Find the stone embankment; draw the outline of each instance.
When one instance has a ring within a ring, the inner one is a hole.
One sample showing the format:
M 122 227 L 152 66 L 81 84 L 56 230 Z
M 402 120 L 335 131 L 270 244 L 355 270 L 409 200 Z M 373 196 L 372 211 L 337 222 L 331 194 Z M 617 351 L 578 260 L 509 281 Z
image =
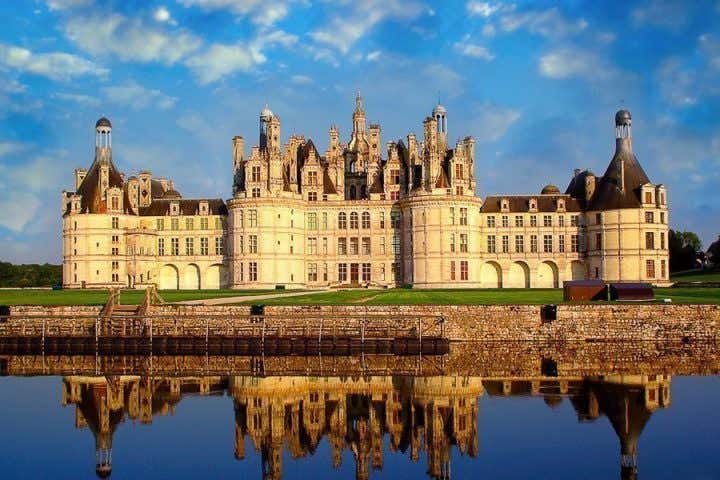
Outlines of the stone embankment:
M 611 341 L 720 342 L 720 305 L 685 305 L 625 304 L 601 305 L 585 304 L 552 306 L 532 305 L 390 306 L 267 306 L 260 316 L 250 317 L 253 312 L 249 306 L 206 306 L 165 304 L 151 307 L 148 313 L 159 331 L 197 331 L 199 335 L 205 335 L 204 319 L 211 318 L 242 328 L 244 324 L 257 328 L 259 319 L 265 318 L 268 325 L 288 325 L 289 332 L 309 322 L 316 325 L 323 319 L 331 319 L 324 328 L 352 323 L 361 317 L 366 325 L 376 330 L 397 328 L 399 322 L 411 325 L 414 317 L 423 318 L 422 329 L 430 329 L 436 335 L 439 328 L 433 319 L 442 319 L 442 335 L 452 341 L 537 341 L 544 342 Z M 92 316 L 100 314 L 100 307 L 30 307 L 11 307 L 11 315 L 5 322 L 35 322 L 44 317 L 73 316 Z

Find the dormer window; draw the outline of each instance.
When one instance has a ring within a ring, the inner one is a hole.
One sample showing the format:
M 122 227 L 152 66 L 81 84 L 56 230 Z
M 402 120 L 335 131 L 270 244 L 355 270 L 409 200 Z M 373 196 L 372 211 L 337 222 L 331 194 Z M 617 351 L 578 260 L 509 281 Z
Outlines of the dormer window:
M 508 199 L 502 199 L 501 202 L 501 211 L 504 212 L 508 212 L 509 210 L 509 203 Z
M 537 200 L 533 198 L 529 200 L 529 210 L 532 211 L 537 211 Z
M 180 212 L 179 207 L 179 202 L 175 201 L 170 203 L 170 215 L 179 215 Z
M 199 214 L 202 215 L 208 215 L 209 209 L 209 205 L 207 201 L 201 201 L 199 204 Z
M 557 210 L 560 211 L 564 211 L 565 209 L 565 200 L 563 199 L 558 199 L 557 204 Z

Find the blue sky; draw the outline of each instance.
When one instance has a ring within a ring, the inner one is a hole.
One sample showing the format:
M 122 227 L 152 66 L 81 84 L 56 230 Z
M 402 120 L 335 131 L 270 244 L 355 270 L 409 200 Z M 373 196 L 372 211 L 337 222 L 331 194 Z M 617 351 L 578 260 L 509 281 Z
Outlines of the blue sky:
M 479 195 L 536 192 L 548 182 L 565 188 L 574 168 L 589 168 L 602 175 L 614 151 L 613 113 L 621 106 L 632 110 L 635 152 L 653 182 L 668 185 L 672 228 L 698 231 L 706 247 L 720 231 L 720 1 L 626 1 L 509 2 L 392 0 L 168 0 L 162 1 L 26 0 L 0 3 L 0 226 L 0 259 L 18 262 L 60 262 L 60 190 L 72 188 L 72 169 L 92 163 L 95 120 L 104 114 L 113 121 L 114 162 L 125 172 L 147 168 L 155 175 L 171 177 L 184 196 L 229 197 L 231 189 L 231 137 L 237 134 L 256 144 L 258 114 L 266 102 L 281 119 L 283 138 L 300 132 L 325 150 L 328 127 L 335 122 L 347 142 L 355 92 L 361 90 L 369 122 L 381 123 L 384 142 L 422 133 L 422 121 L 439 98 L 447 108 L 450 138 L 472 135 L 478 140 L 476 167 Z

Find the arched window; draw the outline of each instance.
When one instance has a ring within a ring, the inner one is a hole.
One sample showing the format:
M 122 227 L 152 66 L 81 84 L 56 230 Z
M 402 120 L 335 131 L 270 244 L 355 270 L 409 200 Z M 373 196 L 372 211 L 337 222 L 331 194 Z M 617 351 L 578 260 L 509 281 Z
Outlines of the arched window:
M 366 211 L 362 213 L 362 228 L 365 229 L 369 229 L 370 227 L 370 213 Z
M 353 229 L 358 229 L 358 213 L 356 212 L 351 212 L 350 217 L 350 228 Z
M 355 185 L 351 185 L 350 188 L 350 195 L 349 195 L 351 200 L 355 200 L 356 198 L 356 189 Z
M 367 189 L 365 185 L 363 185 L 361 186 L 360 197 L 362 199 L 366 199 L 367 197 Z
M 347 217 L 345 212 L 340 212 L 338 215 L 338 229 L 347 229 Z

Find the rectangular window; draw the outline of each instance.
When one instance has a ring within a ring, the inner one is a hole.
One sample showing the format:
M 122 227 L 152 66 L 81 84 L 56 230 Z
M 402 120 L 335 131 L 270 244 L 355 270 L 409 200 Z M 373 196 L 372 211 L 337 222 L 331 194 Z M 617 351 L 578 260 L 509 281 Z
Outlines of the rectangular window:
M 467 208 L 460 208 L 460 225 L 467 225 L 468 223 L 468 213 Z
M 560 227 L 564 227 L 565 225 L 565 217 L 564 215 L 560 215 L 558 218 L 558 224 Z
M 577 215 L 571 215 L 570 219 L 572 228 L 573 227 L 577 227 L 578 225 L 579 216 Z
M 248 275 L 249 281 L 254 282 L 256 282 L 258 278 L 258 266 L 257 262 L 249 262 L 248 267 Z
M 660 212 L 660 223 L 664 224 L 665 222 L 665 214 L 664 212 Z
M 351 212 L 350 217 L 350 229 L 358 229 L 359 227 L 358 216 L 357 212 Z
M 488 235 L 487 238 L 487 249 L 488 253 L 496 253 L 496 239 L 495 235 Z
M 207 230 L 208 228 L 208 219 L 207 217 L 204 217 L 200 218 L 200 229 L 203 230 Z
M 502 238 L 502 253 L 509 253 L 509 236 L 507 235 L 503 235 Z
M 655 264 L 654 260 L 646 260 L 646 277 L 649 278 L 655 278 Z
M 312 263 L 308 264 L 308 281 L 311 282 L 316 282 L 317 280 L 317 264 L 315 263 Z
M 361 225 L 363 229 L 370 229 L 371 223 L 371 218 L 370 213 L 366 211 L 362 213 L 361 221 Z
M 601 250 L 602 248 L 602 234 L 600 233 L 596 233 L 595 242 L 596 251 L 597 250 Z
M 371 251 L 371 244 L 370 237 L 363 237 L 362 240 L 362 254 L 365 255 L 370 255 Z
M 400 212 L 396 211 L 392 212 L 391 213 L 391 224 L 393 229 L 397 229 L 401 228 L 401 217 Z M 453 222 L 454 224 L 454 219 Z
M 313 191 L 312 191 L 308 193 L 308 201 L 312 202 L 316 202 L 317 200 L 317 192 Z
M 239 254 L 243 254 L 244 252 L 244 238 L 241 234 L 238 238 L 238 252 Z
M 537 216 L 535 215 L 531 215 L 530 218 L 530 226 L 533 227 L 537 227 Z
M 523 216 L 515 216 L 515 226 L 518 227 L 523 227 Z
M 308 254 L 312 255 L 316 255 L 317 253 L 317 238 L 313 237 L 309 237 L 311 238 L 308 238 Z
M 185 229 L 188 230 L 192 230 L 194 229 L 194 225 L 193 218 L 186 218 L 185 221 Z
M 654 249 L 655 247 L 654 236 L 654 232 L 646 232 L 645 237 L 646 249 Z
M 341 264 L 338 264 L 338 281 L 341 282 L 346 282 L 347 280 L 347 264 L 343 263 L 339 263 Z
M 487 219 L 487 227 L 494 228 L 496 225 L 494 216 L 488 216 Z
M 463 180 L 464 178 L 464 166 L 460 163 L 456 163 L 455 166 L 455 179 L 459 180 Z
M 518 253 L 524 253 L 524 236 L 520 235 L 516 235 L 515 238 L 515 252 Z
M 314 171 L 309 171 L 308 174 L 308 184 L 314 186 L 318 185 L 318 172 Z
M 248 215 L 249 225 L 251 227 L 257 227 L 258 223 L 257 218 L 257 210 L 252 209 L 248 211 Z
M 398 169 L 394 169 L 390 171 L 390 175 L 392 184 L 397 185 L 401 184 L 400 183 L 400 170 Z
M 667 274 L 666 266 L 666 262 L 665 260 L 661 260 L 661 278 L 664 279 L 666 278 Z
M 461 281 L 465 280 L 464 281 L 468 280 L 469 276 L 468 265 L 468 261 L 462 260 L 464 261 L 460 261 L 460 279 Z
M 328 253 L 328 241 L 327 237 L 323 237 L 322 242 L 322 253 L 325 255 L 329 254 Z
M 456 280 L 456 268 L 455 261 L 451 261 L 450 264 L 450 279 L 452 280 Z
M 398 234 L 394 234 L 396 235 L 393 235 L 393 254 L 395 255 L 399 255 L 400 253 L 400 237 Z
M 209 245 L 208 238 L 206 237 L 201 237 L 200 240 L 200 254 L 203 255 L 208 255 L 209 253 Z
M 509 225 L 509 217 L 506 215 L 502 215 L 501 220 L 502 227 L 508 227 Z
M 543 223 L 544 227 L 551 227 L 552 225 L 552 216 L 550 215 L 544 215 L 543 218 Z
M 652 192 L 645 192 L 645 203 L 652 203 Z
M 119 218 L 117 217 L 112 217 L 112 228 L 114 229 L 118 229 L 119 227 Z
M 257 239 L 258 239 L 257 235 L 249 235 L 248 238 L 248 249 L 250 254 L 254 254 L 258 253 L 258 244 Z
M 308 215 L 307 220 L 308 218 L 308 229 L 313 230 L 317 230 L 317 213 L 315 212 L 310 212 L 306 215 Z
M 460 234 L 460 252 L 465 253 L 469 252 L 468 251 L 468 238 L 467 234 Z
M 645 223 L 654 223 L 654 212 L 650 211 L 646 211 L 645 214 Z
M 171 238 L 171 255 L 176 256 L 180 255 L 179 254 L 179 239 L 177 238 Z
M 450 207 L 450 214 L 449 218 L 450 220 L 450 224 L 455 224 L 455 209 L 454 207 Z
M 546 254 L 552 252 L 552 235 L 544 235 L 543 238 L 544 242 L 543 243 L 543 250 Z
M 564 253 L 565 251 L 565 235 L 562 234 L 558 236 L 558 250 L 560 253 Z
M 450 236 L 450 250 L 451 252 L 455 252 L 455 233 L 451 233 Z
M 252 166 L 251 171 L 251 181 L 254 182 L 260 182 L 261 180 L 261 173 L 260 166 Z
M 185 242 L 185 254 L 188 255 L 194 255 L 194 238 L 190 237 L 186 237 Z
M 223 218 L 219 217 L 218 216 L 215 220 L 215 229 L 218 230 L 223 230 L 224 228 L 224 223 Z
M 179 219 L 175 218 L 172 218 L 171 221 L 171 230 L 175 231 L 179 230 Z
M 215 254 L 218 255 L 223 255 L 224 249 L 224 245 L 223 238 L 221 237 L 216 237 L 215 242 Z
M 346 255 L 347 253 L 347 239 L 343 237 L 339 237 L 341 238 L 338 238 L 338 255 Z
M 159 231 L 163 231 L 165 223 L 163 218 L 159 218 L 157 219 L 156 220 L 156 230 Z
M 381 211 L 379 215 L 379 226 L 382 230 L 383 229 L 385 228 L 385 216 L 383 211 Z
M 158 241 L 158 255 L 160 256 L 164 256 L 165 254 L 165 239 L 163 238 L 159 238 Z
M 322 228 L 323 230 L 327 230 L 328 228 L 328 214 L 327 212 L 323 212 L 322 215 Z
M 602 214 L 600 213 L 596 213 L 595 216 L 595 223 L 599 225 L 600 224 L 602 223 Z
M 119 243 L 119 236 L 117 235 L 113 235 L 111 238 L 111 243 L 115 244 Z
M 578 235 L 574 234 L 572 235 L 571 236 L 571 252 L 575 253 L 579 252 L 579 248 Z
M 358 255 L 359 249 L 359 241 L 358 237 L 351 237 L 350 240 L 350 254 L 353 255 Z
M 660 249 L 664 250 L 666 248 L 665 243 L 665 234 L 661 232 L 659 233 L 660 243 Z
M 538 240 L 537 235 L 531 235 L 530 238 L 530 243 L 531 253 L 537 253 L 538 249 Z
M 362 266 L 362 281 L 365 282 L 370 282 L 371 280 L 371 264 L 369 263 L 363 263 Z

